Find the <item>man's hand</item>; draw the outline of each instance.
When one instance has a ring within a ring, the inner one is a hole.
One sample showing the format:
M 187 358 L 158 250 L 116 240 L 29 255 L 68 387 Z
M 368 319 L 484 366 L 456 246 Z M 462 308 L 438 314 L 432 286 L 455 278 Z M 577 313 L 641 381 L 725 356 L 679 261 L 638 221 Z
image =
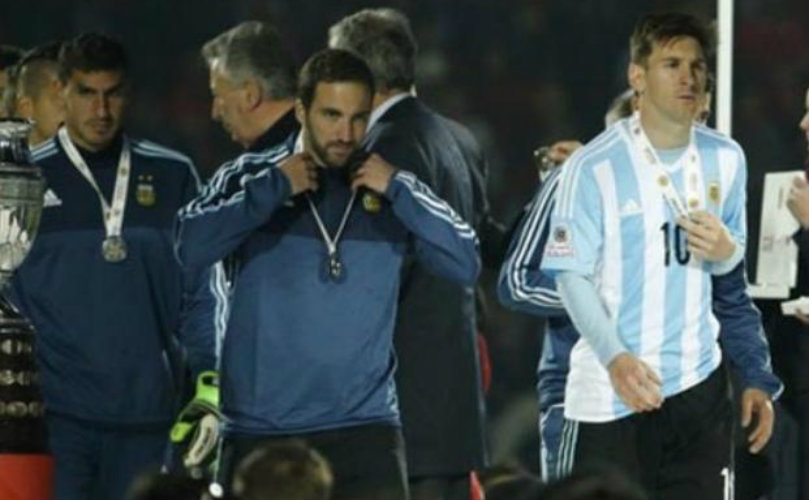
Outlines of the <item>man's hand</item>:
M 573 152 L 582 146 L 582 143 L 576 140 L 564 140 L 556 142 L 550 146 L 542 146 L 534 151 L 534 162 L 537 168 L 540 181 L 552 170 L 557 167 L 562 165 Z
M 387 190 L 391 180 L 396 171 L 396 169 L 375 153 L 371 153 L 363 163 L 356 171 L 352 180 L 351 187 L 354 192 L 363 186 L 378 194 L 383 195 Z
M 757 415 L 757 422 L 755 428 L 748 434 L 749 451 L 754 454 L 762 450 L 769 440 L 772 434 L 774 422 L 774 411 L 770 397 L 767 393 L 759 389 L 753 388 L 748 388 L 742 393 L 741 408 L 741 423 L 743 428 L 748 428 L 752 421 L 753 415 Z
M 788 208 L 792 214 L 799 223 L 803 229 L 809 229 L 809 183 L 802 177 L 795 177 L 786 202 Z
M 214 371 L 206 371 L 199 374 L 196 384 L 196 392 L 194 397 L 179 414 L 170 431 L 170 440 L 173 445 L 179 447 L 181 451 L 182 465 L 189 471 L 195 468 L 206 468 L 216 457 L 216 451 L 220 438 L 220 424 L 223 418 L 219 408 L 219 373 Z
M 551 145 L 546 154 L 547 158 L 558 166 L 568 159 L 569 156 L 579 148 L 582 147 L 582 143 L 576 140 L 564 140 L 562 141 L 558 141 Z
M 289 157 L 281 164 L 279 168 L 287 177 L 291 186 L 291 197 L 308 190 L 313 191 L 318 190 L 317 172 L 317 168 L 311 157 L 306 153 L 299 153 Z
M 687 242 L 688 250 L 696 257 L 713 262 L 721 262 L 730 258 L 737 247 L 729 232 L 720 219 L 707 211 L 696 211 L 691 214 L 689 218 L 680 218 L 677 224 L 687 231 Z
M 660 408 L 663 402 L 661 391 L 661 382 L 659 378 L 649 366 L 640 359 L 629 353 L 623 352 L 612 359 L 607 367 L 609 372 L 612 385 L 624 403 L 635 412 L 651 411 Z
M 795 315 L 796 319 L 805 325 L 809 326 L 809 313 L 799 310 L 794 313 L 796 314 Z

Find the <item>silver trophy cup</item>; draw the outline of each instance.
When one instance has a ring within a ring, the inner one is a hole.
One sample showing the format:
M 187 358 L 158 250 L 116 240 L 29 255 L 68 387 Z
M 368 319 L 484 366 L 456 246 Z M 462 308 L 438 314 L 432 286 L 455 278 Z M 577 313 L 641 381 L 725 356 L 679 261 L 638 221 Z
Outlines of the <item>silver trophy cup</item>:
M 47 450 L 42 400 L 39 388 L 39 378 L 34 355 L 34 330 L 30 323 L 19 314 L 3 293 L 14 271 L 20 266 L 33 244 L 42 213 L 45 182 L 40 170 L 32 161 L 27 139 L 31 124 L 26 120 L 0 119 L 0 453 L 41 453 Z

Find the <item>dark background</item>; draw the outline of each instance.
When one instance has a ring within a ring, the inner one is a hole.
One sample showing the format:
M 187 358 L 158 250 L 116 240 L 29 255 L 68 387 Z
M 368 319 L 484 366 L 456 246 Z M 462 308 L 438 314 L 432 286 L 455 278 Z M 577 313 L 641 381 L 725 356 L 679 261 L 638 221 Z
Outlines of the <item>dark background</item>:
M 496 0 L 394 1 L 383 4 L 351 0 L 197 1 L 141 0 L 57 1 L 1 1 L 0 42 L 26 47 L 92 30 L 119 36 L 131 54 L 133 92 L 127 130 L 184 151 L 194 159 L 205 177 L 239 150 L 211 120 L 207 73 L 198 50 L 207 39 L 245 19 L 270 21 L 280 29 L 299 62 L 325 45 L 327 28 L 339 18 L 364 7 L 395 6 L 410 16 L 420 47 L 418 94 L 433 107 L 471 127 L 487 151 L 491 161 L 490 196 L 496 215 L 508 221 L 533 193 L 536 178 L 531 156 L 534 147 L 565 138 L 590 139 L 603 128 L 603 114 L 612 97 L 624 89 L 629 32 L 640 14 L 653 10 L 679 10 L 714 19 L 716 11 L 715 1 L 605 0 Z M 761 186 L 764 171 L 801 169 L 807 149 L 797 124 L 804 110 L 804 93 L 809 83 L 809 2 L 805 0 L 737 0 L 735 26 L 733 136 L 747 152 L 750 174 L 748 212 L 751 248 L 756 246 Z M 520 455 L 527 465 L 535 469 L 536 413 L 533 391 L 534 371 L 540 347 L 541 325 L 533 319 L 506 312 L 490 300 L 488 334 L 495 378 L 488 398 L 493 458 L 500 460 Z M 483 277 L 490 290 L 494 279 L 490 273 Z

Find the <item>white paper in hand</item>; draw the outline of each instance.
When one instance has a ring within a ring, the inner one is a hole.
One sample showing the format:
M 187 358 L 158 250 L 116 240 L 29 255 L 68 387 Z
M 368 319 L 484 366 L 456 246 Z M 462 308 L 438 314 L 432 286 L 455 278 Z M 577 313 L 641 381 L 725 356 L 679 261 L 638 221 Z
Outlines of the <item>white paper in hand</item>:
M 797 311 L 803 314 L 809 315 L 809 297 L 805 296 L 801 296 L 803 297 L 789 301 L 782 302 L 781 305 L 782 314 L 786 316 L 795 316 Z

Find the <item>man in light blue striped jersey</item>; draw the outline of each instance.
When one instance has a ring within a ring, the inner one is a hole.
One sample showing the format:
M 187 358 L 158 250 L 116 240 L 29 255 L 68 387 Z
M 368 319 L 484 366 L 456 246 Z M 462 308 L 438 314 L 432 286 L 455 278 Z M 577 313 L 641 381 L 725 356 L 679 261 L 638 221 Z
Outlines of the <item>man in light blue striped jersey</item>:
M 711 276 L 730 273 L 742 260 L 746 236 L 745 205 L 746 168 L 743 151 L 735 142 L 692 121 L 703 103 L 712 36 L 699 20 L 684 14 L 658 14 L 642 17 L 631 39 L 630 85 L 641 96 L 638 114 L 615 124 L 572 156 L 562 173 L 541 270 L 555 277 L 564 306 L 582 337 L 573 349 L 565 395 L 565 427 L 562 438 L 574 452 L 568 466 L 578 470 L 607 460 L 639 481 L 654 498 L 717 498 L 730 492 L 730 406 L 717 338 L 719 326 L 711 311 Z M 768 408 L 769 400 L 764 393 L 756 409 Z

